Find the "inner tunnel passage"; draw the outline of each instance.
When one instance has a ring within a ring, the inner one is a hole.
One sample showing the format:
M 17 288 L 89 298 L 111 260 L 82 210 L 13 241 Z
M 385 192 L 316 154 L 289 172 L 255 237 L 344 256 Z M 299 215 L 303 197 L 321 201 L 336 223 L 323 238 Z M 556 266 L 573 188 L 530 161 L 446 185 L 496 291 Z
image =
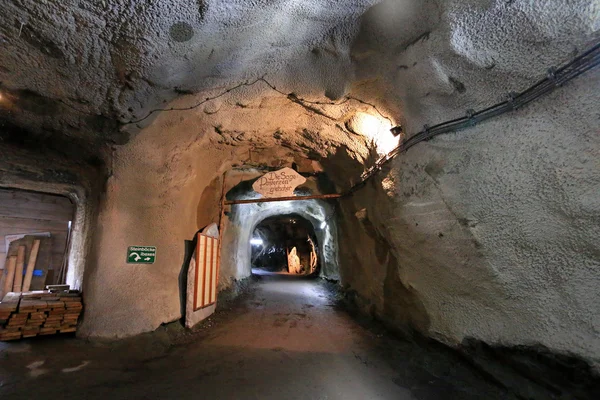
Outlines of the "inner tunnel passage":
M 253 232 L 250 241 L 252 251 L 251 260 L 253 274 L 275 273 L 308 276 L 318 276 L 318 245 L 316 235 L 312 224 L 304 218 L 295 214 L 270 217 L 259 223 Z

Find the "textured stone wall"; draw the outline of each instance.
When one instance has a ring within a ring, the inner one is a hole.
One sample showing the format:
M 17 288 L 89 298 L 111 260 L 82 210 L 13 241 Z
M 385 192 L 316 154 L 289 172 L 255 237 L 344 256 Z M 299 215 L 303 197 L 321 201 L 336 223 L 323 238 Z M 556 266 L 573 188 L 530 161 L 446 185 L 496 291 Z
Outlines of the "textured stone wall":
M 229 96 L 190 112 L 165 112 L 126 145 L 115 147 L 105 192 L 100 200 L 100 211 L 94 239 L 94 253 L 88 265 L 85 278 L 86 314 L 79 333 L 83 336 L 102 337 L 123 337 L 153 330 L 163 323 L 179 319 L 181 315 L 178 278 L 184 261 L 185 241 L 193 239 L 195 233 L 209 223 L 218 222 L 222 175 L 235 166 L 265 166 L 274 168 L 296 164 L 302 169 L 313 171 L 319 160 L 344 145 L 358 159 L 369 153 L 364 138 L 348 132 L 340 137 L 339 129 L 325 117 L 306 115 L 304 108 L 280 96 L 256 101 L 248 100 L 245 106 L 238 106 L 239 97 Z M 327 207 L 313 201 L 300 206 L 279 203 L 277 207 L 244 205 L 244 212 L 226 218 L 219 289 L 226 289 L 234 281 L 250 276 L 250 248 L 248 242 L 255 226 L 261 219 L 287 211 L 300 213 L 313 222 L 326 214 Z M 323 272 L 336 277 L 337 257 L 335 245 L 335 222 L 318 236 L 325 245 Z M 126 248 L 133 245 L 157 246 L 156 263 L 151 265 L 126 265 Z M 232 171 L 228 176 L 228 189 L 247 177 Z M 191 100 L 187 98 L 179 100 L 181 105 Z
M 347 239 L 342 243 L 366 241 L 367 247 L 340 247 L 342 278 L 360 306 L 398 328 L 412 328 L 453 346 L 470 337 L 496 345 L 541 345 L 565 354 L 573 354 L 600 365 L 600 315 L 597 311 L 600 257 L 598 242 L 600 205 L 600 143 L 598 131 L 600 72 L 594 71 L 568 84 L 533 105 L 469 129 L 420 144 L 401 155 L 360 193 L 342 202 L 343 216 L 339 229 Z M 520 91 L 545 76 L 547 68 L 567 60 L 599 36 L 600 9 L 590 2 L 563 3 L 451 1 L 407 9 L 392 1 L 373 7 L 363 18 L 361 32 L 353 46 L 359 76 L 385 85 L 370 87 L 383 102 L 401 105 L 405 130 L 409 136 L 427 124 L 431 125 L 465 115 L 466 109 L 480 109 L 505 99 L 508 91 Z
M 236 265 L 244 270 L 238 272 L 238 276 L 249 276 L 251 272 L 251 252 L 249 241 L 256 226 L 262 221 L 270 216 L 297 214 L 307 219 L 312 225 L 315 232 L 320 250 L 321 275 L 330 279 L 339 279 L 337 224 L 334 218 L 323 229 L 320 224 L 334 213 L 334 207 L 329 203 L 322 200 L 305 200 L 307 201 L 284 202 L 240 205 L 236 205 L 232 211 L 232 218 L 225 231 L 224 244 L 235 251 L 222 255 L 225 257 L 224 264 Z
M 40 3 L 36 0 L 4 1 L 0 24 L 0 79 L 5 96 L 12 98 L 20 112 L 7 115 L 11 120 L 36 132 L 52 129 L 77 137 L 105 139 L 124 144 L 130 137 L 117 129 L 117 121 L 141 120 L 151 110 L 162 106 L 183 94 L 196 93 L 210 88 L 231 86 L 267 74 L 279 85 L 290 80 L 304 91 L 320 97 L 325 91 L 332 99 L 343 95 L 351 74 L 348 46 L 357 28 L 356 20 L 375 0 L 331 0 L 256 2 L 237 0 L 164 0 L 154 3 L 122 0 L 82 3 L 72 0 L 51 0 Z M 266 89 L 259 85 L 256 90 Z
M 600 315 L 596 306 L 600 301 L 596 288 L 600 285 L 598 236 L 600 231 L 597 217 L 600 213 L 600 142 L 598 134 L 597 89 L 600 85 L 600 74 L 595 72 L 564 87 L 530 107 L 458 133 L 442 136 L 413 148 L 399 157 L 363 190 L 342 202 L 343 216 L 340 229 L 346 239 L 342 243 L 365 242 L 367 246 L 341 246 L 342 279 L 359 297 L 358 304 L 398 328 L 411 327 L 446 343 L 457 345 L 468 337 L 494 344 L 515 345 L 543 345 L 555 351 L 577 355 L 597 364 L 600 360 Z

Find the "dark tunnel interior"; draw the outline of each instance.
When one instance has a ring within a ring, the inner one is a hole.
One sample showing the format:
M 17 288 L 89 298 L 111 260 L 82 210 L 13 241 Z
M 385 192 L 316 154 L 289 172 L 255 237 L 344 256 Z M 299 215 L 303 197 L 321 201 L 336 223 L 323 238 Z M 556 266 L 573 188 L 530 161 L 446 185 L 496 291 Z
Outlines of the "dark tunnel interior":
M 252 269 L 254 273 L 278 273 L 309 276 L 317 276 L 319 271 L 319 257 L 317 240 L 313 226 L 308 220 L 296 214 L 270 217 L 259 223 L 254 230 L 250 241 Z

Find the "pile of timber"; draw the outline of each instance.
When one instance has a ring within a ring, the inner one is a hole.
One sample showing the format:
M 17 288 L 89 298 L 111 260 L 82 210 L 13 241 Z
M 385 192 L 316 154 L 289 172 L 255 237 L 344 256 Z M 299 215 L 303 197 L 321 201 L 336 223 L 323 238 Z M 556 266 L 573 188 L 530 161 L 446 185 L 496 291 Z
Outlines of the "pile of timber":
M 46 278 L 48 271 L 48 263 L 50 259 L 49 247 L 50 243 L 48 238 L 37 239 L 33 236 L 26 236 L 21 239 L 13 241 L 8 250 L 7 258 L 5 268 L 0 276 L 0 299 L 5 294 L 11 292 L 26 292 L 34 288 L 42 289 L 45 285 Z M 36 262 L 42 269 L 38 270 L 43 276 L 39 279 L 33 275 L 36 267 Z M 27 252 L 27 247 L 31 248 L 30 252 Z M 37 258 L 41 255 L 41 261 Z
M 83 307 L 81 294 L 77 291 L 72 291 L 61 293 L 51 293 L 47 291 L 38 291 L 26 293 L 8 293 L 0 304 L 0 341 L 14 340 L 22 338 L 28 338 L 40 335 L 49 335 L 59 333 L 75 332 L 78 320 Z

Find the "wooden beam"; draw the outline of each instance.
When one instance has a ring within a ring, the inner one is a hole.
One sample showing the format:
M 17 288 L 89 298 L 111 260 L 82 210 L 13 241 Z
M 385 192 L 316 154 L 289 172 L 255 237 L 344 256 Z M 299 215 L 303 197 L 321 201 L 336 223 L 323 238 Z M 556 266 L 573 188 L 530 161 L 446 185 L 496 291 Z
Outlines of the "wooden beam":
M 8 258 L 6 266 L 6 272 L 5 272 L 3 289 L 1 295 L 3 296 L 12 291 L 14 281 L 17 258 L 16 256 L 12 256 Z
M 332 199 L 339 198 L 343 196 L 342 194 L 325 194 L 321 195 L 299 196 L 271 198 L 248 199 L 246 200 L 229 200 L 224 202 L 225 205 L 243 204 L 262 203 L 269 202 L 292 201 L 306 200 L 317 199 Z
M 13 292 L 21 292 L 22 290 L 23 275 L 25 258 L 25 254 L 26 246 L 22 245 L 18 247 L 16 266 L 14 280 Z
M 217 265 L 216 282 L 217 280 L 216 290 L 218 293 L 218 285 L 220 270 L 222 256 L 221 258 L 222 243 L 224 224 L 226 196 L 226 181 L 227 171 L 224 171 L 222 179 L 222 191 L 220 201 L 220 210 L 218 225 L 219 234 L 218 241 L 217 261 Z
M 33 273 L 37 259 L 38 254 L 40 245 L 40 240 L 34 240 L 32 248 L 30 253 L 25 275 L 22 291 L 25 292 L 29 291 L 31 284 Z

